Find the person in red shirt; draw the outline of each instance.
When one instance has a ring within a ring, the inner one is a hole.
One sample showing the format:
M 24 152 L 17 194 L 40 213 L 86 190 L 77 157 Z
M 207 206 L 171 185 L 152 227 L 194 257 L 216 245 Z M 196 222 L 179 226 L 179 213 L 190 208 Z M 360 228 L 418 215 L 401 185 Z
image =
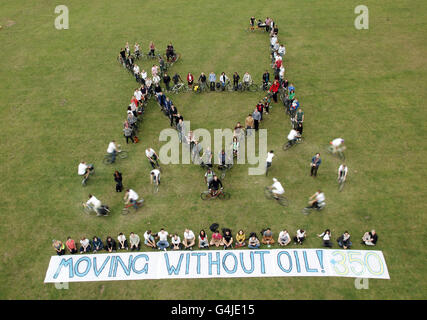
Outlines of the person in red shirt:
M 210 246 L 216 245 L 214 246 L 218 247 L 223 244 L 223 238 L 221 234 L 220 234 L 218 230 L 216 230 L 212 235 L 212 237 L 210 242 Z
M 273 99 L 276 104 L 277 102 L 277 95 L 279 87 L 280 86 L 278 80 L 276 79 L 271 86 L 269 90 L 269 92 L 272 92 L 273 94 Z
M 71 254 L 73 254 L 77 253 L 77 248 L 74 240 L 69 237 L 68 236 L 66 243 L 66 247 L 67 247 Z
M 190 88 L 193 84 L 194 79 L 193 75 L 189 72 L 187 76 L 187 78 L 188 86 L 190 86 Z
M 261 121 L 263 120 L 263 116 L 264 104 L 262 103 L 262 99 L 256 106 L 257 110 L 260 112 L 261 116 L 260 122 Z
M 135 103 L 134 104 L 137 108 L 139 103 L 135 96 L 134 95 L 131 100 L 131 103 Z

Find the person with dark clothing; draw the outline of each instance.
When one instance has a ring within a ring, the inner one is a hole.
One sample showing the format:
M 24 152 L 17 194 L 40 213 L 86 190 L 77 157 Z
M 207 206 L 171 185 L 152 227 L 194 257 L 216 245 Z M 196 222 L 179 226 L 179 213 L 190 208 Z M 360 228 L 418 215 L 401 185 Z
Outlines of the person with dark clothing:
M 206 75 L 202 72 L 198 79 L 198 81 L 199 85 L 206 89 L 207 87 L 207 79 Z
M 317 172 L 319 167 L 321 163 L 321 161 L 320 154 L 318 153 L 312 158 L 311 163 L 311 176 L 317 177 Z
M 238 89 L 239 82 L 240 78 L 239 74 L 236 71 L 233 75 L 233 87 L 236 92 Z
M 114 180 L 116 183 L 116 192 L 122 192 L 123 188 L 122 179 L 122 174 L 116 170 L 113 175 L 114 176 Z
M 170 122 L 170 126 L 173 126 L 173 122 L 178 112 L 176 108 L 172 103 L 171 106 L 169 114 Z
M 168 91 L 170 91 L 170 84 L 169 86 L 171 79 L 170 77 L 166 72 L 163 77 L 163 81 L 165 84 L 167 92 Z
M 268 84 L 270 80 L 270 75 L 268 71 L 266 70 L 262 77 L 263 85 L 264 90 L 267 90 L 268 88 Z
M 209 184 L 209 190 L 213 196 L 216 195 L 216 194 L 220 187 L 221 188 L 223 187 L 222 183 L 218 178 L 215 174 L 213 179 Z
M 257 108 L 255 108 L 254 113 L 253 111 L 252 117 L 254 121 L 254 125 L 255 131 L 258 131 L 259 127 L 259 122 L 261 119 L 261 115 Z
M 110 252 L 110 253 L 117 250 L 116 241 L 110 236 L 108 236 L 106 240 L 105 247 L 104 247 L 106 251 Z
M 176 85 L 181 81 L 182 83 L 182 80 L 180 76 L 178 76 L 180 75 L 176 73 L 172 78 L 172 79 L 174 83 L 174 85 Z

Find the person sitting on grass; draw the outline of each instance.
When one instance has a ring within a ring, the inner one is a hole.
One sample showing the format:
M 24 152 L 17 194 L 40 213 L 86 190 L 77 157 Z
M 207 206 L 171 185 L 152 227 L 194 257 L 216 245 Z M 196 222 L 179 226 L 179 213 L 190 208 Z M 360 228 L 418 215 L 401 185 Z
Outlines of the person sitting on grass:
M 378 238 L 378 237 L 375 230 L 371 230 L 371 232 L 366 232 L 362 238 L 362 244 L 370 246 L 375 246 L 377 242 Z
M 248 248 L 253 249 L 258 249 L 260 246 L 260 242 L 258 238 L 257 237 L 255 232 L 252 232 L 248 241 Z
M 209 244 L 208 237 L 204 230 L 201 230 L 198 237 L 199 242 L 198 246 L 200 249 L 209 248 Z
M 105 250 L 109 252 L 110 253 L 115 252 L 117 249 L 116 243 L 114 239 L 110 236 L 108 236 L 106 240 Z
M 344 249 L 349 249 L 351 247 L 352 243 L 350 240 L 350 234 L 347 232 L 349 231 L 345 231 L 337 240 L 339 246 Z
M 302 229 L 298 229 L 294 238 L 294 243 L 302 245 L 306 237 L 306 231 Z
M 275 242 L 273 238 L 272 232 L 270 228 L 266 228 L 268 229 L 264 230 L 261 232 L 262 236 L 262 243 L 266 245 L 270 248 L 272 244 L 276 243 Z
M 231 230 L 227 228 L 223 229 L 223 238 L 224 250 L 229 249 L 227 248 L 232 248 L 233 240 L 232 233 L 231 235 Z
M 139 251 L 140 247 L 140 239 L 139 235 L 138 235 L 133 232 L 131 232 L 129 237 L 130 247 L 130 248 L 132 251 L 137 250 Z
M 157 235 L 157 236 L 159 240 L 157 243 L 157 246 L 159 250 L 162 250 L 166 251 L 166 250 L 169 246 L 169 244 L 167 240 L 168 234 L 169 233 L 162 228 L 161 228 Z
M 81 238 L 80 242 L 81 246 L 79 250 L 80 250 L 80 253 L 89 253 L 91 250 L 91 245 L 89 239 L 88 240 L 85 236 Z
M 245 243 L 246 237 L 244 232 L 241 228 L 236 235 L 236 240 L 235 247 L 242 247 L 246 245 L 246 241 Z
M 192 230 L 186 229 L 185 228 L 184 235 L 184 239 L 182 243 L 187 251 L 187 249 L 193 250 L 192 249 L 192 248 L 195 244 L 195 236 Z
M 58 256 L 64 255 L 65 253 L 65 245 L 59 240 L 53 240 L 52 242 L 52 246 L 53 246 Z
M 100 251 L 103 249 L 103 243 L 101 239 L 95 236 L 94 236 L 92 241 L 93 249 L 93 253 L 97 253 L 95 252 Z
M 119 249 L 122 250 L 127 250 L 129 249 L 127 241 L 125 235 L 123 233 L 119 233 L 118 237 Z
M 156 248 L 156 245 L 155 240 L 152 234 L 151 230 L 147 230 L 144 234 L 144 244 L 149 247 L 154 248 Z
M 323 246 L 331 248 L 332 246 L 332 244 L 330 240 L 331 238 L 331 233 L 329 229 L 326 229 L 322 234 L 318 235 L 318 237 L 322 237 L 323 242 Z
M 170 235 L 171 239 L 171 249 L 174 250 L 181 250 L 181 246 L 182 246 L 180 237 L 176 234 L 172 234 L 174 235 Z
M 214 246 L 219 247 L 221 245 L 223 245 L 223 238 L 221 234 L 220 234 L 218 230 L 216 230 L 212 235 L 211 241 L 210 242 L 210 246 Z
M 287 246 L 291 241 L 291 239 L 289 233 L 288 234 L 287 230 L 282 230 L 279 234 L 278 241 L 279 245 L 283 246 Z
M 70 237 L 68 237 L 66 242 L 66 246 L 71 254 L 73 254 L 77 253 L 77 248 L 74 240 Z

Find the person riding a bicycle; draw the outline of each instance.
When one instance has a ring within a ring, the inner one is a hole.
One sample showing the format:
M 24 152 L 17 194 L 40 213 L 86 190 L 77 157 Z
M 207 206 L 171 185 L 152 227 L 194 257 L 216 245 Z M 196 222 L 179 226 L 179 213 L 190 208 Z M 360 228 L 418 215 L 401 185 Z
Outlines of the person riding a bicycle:
M 215 175 L 214 171 L 210 168 L 209 167 L 204 176 L 205 183 L 206 183 L 208 187 L 210 183 L 212 181 L 213 181 Z
M 124 199 L 125 201 L 125 205 L 130 204 L 128 203 L 132 204 L 135 209 L 137 209 L 138 208 L 137 203 L 137 201 L 139 197 L 137 193 L 133 190 L 131 189 L 127 189 L 125 195 Z
M 84 161 L 81 161 L 78 167 L 78 175 L 83 176 L 85 180 L 87 180 L 90 174 L 94 169 L 94 167 L 92 164 L 88 164 Z
M 167 61 L 169 62 L 170 60 L 174 60 L 175 55 L 174 48 L 172 44 L 173 43 L 169 43 L 167 46 L 166 53 Z
M 209 192 L 210 192 L 212 196 L 216 196 L 216 195 L 221 187 L 222 190 L 223 186 L 222 183 L 215 174 L 213 177 L 213 179 L 209 184 Z
M 309 198 L 309 207 L 307 208 L 318 209 L 319 209 L 325 206 L 325 196 L 323 192 L 319 189 L 318 191 Z
M 148 159 L 153 169 L 157 168 L 156 167 L 155 165 L 156 163 L 157 167 L 160 167 L 158 162 L 158 158 L 159 158 L 156 152 L 151 148 L 147 148 L 145 151 L 146 156 Z
M 116 156 L 118 152 L 118 147 L 113 139 L 109 144 L 107 150 L 107 152 L 110 156 L 111 154 L 111 163 L 114 163 L 115 161 Z
M 100 209 L 101 209 L 102 204 L 100 200 L 99 200 L 94 196 L 91 194 L 88 195 L 89 200 L 86 202 L 86 206 L 87 206 L 96 212 L 98 216 L 102 214 Z
M 347 175 L 348 171 L 348 167 L 344 164 L 341 164 L 338 169 L 338 180 L 341 184 L 341 182 L 345 182 Z
M 174 83 L 174 85 L 176 85 L 181 82 L 182 82 L 182 80 L 179 74 L 175 73 L 175 74 L 172 78 L 172 79 Z
M 291 129 L 287 137 L 288 141 L 291 145 L 295 144 L 297 141 L 301 136 L 299 132 L 294 129 Z
M 160 171 L 157 169 L 153 169 L 152 171 L 151 169 L 150 176 L 150 184 L 154 183 L 153 182 L 158 184 L 159 186 L 160 182 Z
M 345 149 L 344 143 L 344 139 L 340 138 L 337 138 L 331 141 L 330 142 L 331 148 L 332 146 L 332 151 L 334 154 L 338 151 L 344 151 Z
M 246 72 L 243 77 L 242 82 L 243 80 L 243 85 L 245 89 L 249 88 L 249 87 L 252 83 L 252 79 L 251 75 L 247 72 Z
M 273 178 L 273 183 L 270 187 L 271 190 L 274 198 L 277 200 L 279 199 L 279 197 L 285 193 L 285 191 L 281 183 L 275 178 Z

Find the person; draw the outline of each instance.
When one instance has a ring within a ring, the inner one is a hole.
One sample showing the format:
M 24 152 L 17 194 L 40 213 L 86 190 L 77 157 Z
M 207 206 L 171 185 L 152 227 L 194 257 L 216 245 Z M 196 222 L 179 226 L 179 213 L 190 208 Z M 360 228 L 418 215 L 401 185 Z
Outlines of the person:
M 232 233 L 231 235 L 231 230 L 227 228 L 223 229 L 223 238 L 224 250 L 229 249 L 227 248 L 232 248 L 233 240 Z
M 210 168 L 208 168 L 204 176 L 205 183 L 206 183 L 208 187 L 210 183 L 214 178 L 215 174 L 213 170 Z
M 155 57 L 155 46 L 153 42 L 154 41 L 150 41 L 149 48 L 149 56 L 154 57 Z
M 138 207 L 137 205 L 137 201 L 139 197 L 139 195 L 132 189 L 126 189 L 126 192 L 124 198 L 126 206 L 128 203 L 132 204 L 135 209 L 139 208 Z
M 259 127 L 259 123 L 261 119 L 261 114 L 256 107 L 253 113 L 252 112 L 252 117 L 254 121 L 254 127 L 255 131 L 258 131 Z
M 120 56 L 123 62 L 127 61 L 126 60 L 126 53 L 124 49 L 122 47 L 120 51 Z
M 179 74 L 178 73 L 174 73 L 176 74 L 172 77 L 172 79 L 174 83 L 174 85 L 176 85 L 181 82 L 182 82 L 182 80 Z
M 202 156 L 203 161 L 208 167 L 212 168 L 212 161 L 213 155 L 209 147 L 207 147 Z
M 335 153 L 339 150 L 343 150 L 345 148 L 344 145 L 344 139 L 340 138 L 333 139 L 330 143 L 332 147 L 333 153 Z
M 119 233 L 118 238 L 117 238 L 119 246 L 119 250 L 127 250 L 129 249 L 127 240 L 124 234 L 123 233 Z
M 234 135 L 232 143 L 233 156 L 235 157 L 239 157 L 239 152 L 240 144 L 236 135 L 235 137 Z
M 203 229 L 202 229 L 199 234 L 198 239 L 199 243 L 198 246 L 200 249 L 209 248 L 209 244 L 208 237 Z
M 263 102 L 266 113 L 267 114 L 269 114 L 270 104 L 271 106 L 271 100 L 269 96 L 267 95 L 268 96 L 264 97 Z
M 273 194 L 273 196 L 275 199 L 279 199 L 280 195 L 281 195 L 285 193 L 285 191 L 281 183 L 275 178 L 273 178 L 273 183 L 270 188 Z
M 180 116 L 179 114 L 179 112 L 175 118 L 176 119 L 176 128 L 178 132 L 179 141 L 181 144 L 184 137 L 184 124 L 182 119 L 178 117 Z
M 135 43 L 134 48 L 134 53 L 137 59 L 138 58 L 140 57 L 140 47 L 138 43 Z
M 315 177 L 317 176 L 317 172 L 319 167 L 321 163 L 322 162 L 320 157 L 320 153 L 318 153 L 312 158 L 311 162 L 311 166 L 310 164 L 311 169 L 310 174 Z
M 170 235 L 171 241 L 171 249 L 174 250 L 181 250 L 181 248 L 182 246 L 180 237 L 176 234 Z
M 256 237 L 256 233 L 254 232 L 252 232 L 248 241 L 248 248 L 253 249 L 258 249 L 260 246 L 260 242 L 258 238 Z
M 253 31 L 255 27 L 255 21 L 256 19 L 253 15 L 250 19 L 250 27 L 251 31 Z
M 339 246 L 344 249 L 349 249 L 351 247 L 352 243 L 350 240 L 350 233 L 349 235 L 348 231 L 345 231 L 337 240 Z
M 317 236 L 320 237 L 321 237 L 323 241 L 323 246 L 331 248 L 332 246 L 332 244 L 330 240 L 332 235 L 329 229 L 327 229 L 321 234 Z
M 169 244 L 167 240 L 168 234 L 169 233 L 162 228 L 161 228 L 157 236 L 159 240 L 157 243 L 157 246 L 159 250 L 163 250 L 166 251 L 166 250 L 169 246 Z
M 169 43 L 167 46 L 166 53 L 167 61 L 173 60 L 173 59 L 175 55 L 174 51 L 174 47 L 173 47 L 172 43 Z
M 210 182 L 208 187 L 210 192 L 212 196 L 215 196 L 217 193 L 220 187 L 223 188 L 222 182 L 220 181 L 216 175 L 214 175 L 213 180 Z
M 198 164 L 200 164 L 200 154 L 202 150 L 202 146 L 199 142 L 198 140 L 194 140 L 194 144 L 192 148 L 192 159 L 193 163 Z
M 170 126 L 172 127 L 176 116 L 178 112 L 176 108 L 172 102 L 171 107 L 169 113 L 170 122 Z
M 313 208 L 318 209 L 324 206 L 325 204 L 325 196 L 323 192 L 319 189 L 318 190 L 318 191 L 309 198 L 309 205 L 311 205 L 307 208 Z
M 212 235 L 212 237 L 210 242 L 210 246 L 216 245 L 214 246 L 218 247 L 223 244 L 223 238 L 221 234 L 220 234 L 218 230 L 216 230 Z
M 116 170 L 113 175 L 114 176 L 114 180 L 116 183 L 116 192 L 122 192 L 123 188 L 122 178 L 122 174 L 118 171 Z
M 73 254 L 77 253 L 77 248 L 74 240 L 69 236 L 68 238 L 67 236 L 66 246 L 70 253 Z
M 192 87 L 194 81 L 194 77 L 190 72 L 187 74 L 187 78 L 188 86 L 191 87 Z
M 90 174 L 94 169 L 94 167 L 92 164 L 88 164 L 84 161 L 81 161 L 78 166 L 78 175 L 85 177 L 83 178 L 87 180 Z
M 94 196 L 91 194 L 88 195 L 89 200 L 86 203 L 86 205 L 93 209 L 97 214 L 97 216 L 100 216 L 102 214 L 100 209 L 101 209 L 102 204 L 100 200 L 99 200 Z
M 229 83 L 229 79 L 226 75 L 225 72 L 222 72 L 220 77 L 219 79 L 221 86 L 223 92 L 225 90 L 225 86 Z
M 211 72 L 209 75 L 210 89 L 211 91 L 215 91 L 216 76 L 214 72 Z
M 151 231 L 152 230 L 147 230 L 144 234 L 144 244 L 149 247 L 154 248 L 156 248 L 156 243 Z
M 294 243 L 302 245 L 306 237 L 306 231 L 302 229 L 298 229 L 294 238 Z
M 94 236 L 92 240 L 93 249 L 93 253 L 97 253 L 95 252 L 100 251 L 103 249 L 103 243 L 101 239 L 96 236 Z
M 294 120 L 294 123 L 299 124 L 301 124 L 301 133 L 302 131 L 302 125 L 304 121 L 304 111 L 303 113 L 302 108 L 299 108 L 297 112 L 296 113 Z
M 282 44 L 281 43 L 278 50 L 278 54 L 283 58 L 283 57 L 286 53 L 286 49 L 284 45 Z
M 160 74 L 163 74 L 165 70 L 165 63 L 162 57 L 163 56 L 159 56 L 159 60 Z
M 266 164 L 266 174 L 267 176 L 268 168 L 270 168 L 272 164 L 272 160 L 275 155 L 274 156 L 274 152 L 275 151 L 271 150 L 267 153 Z
M 291 129 L 287 137 L 289 143 L 292 145 L 296 143 L 298 138 L 302 137 L 301 136 L 298 131 L 294 130 L 296 129 Z
M 139 81 L 140 69 L 138 65 L 136 63 L 133 68 L 133 71 L 135 79 L 138 82 Z
M 242 247 L 246 245 L 246 241 L 245 243 L 246 237 L 244 232 L 241 228 L 236 235 L 236 238 L 235 247 Z
M 189 230 L 187 227 L 184 232 L 184 238 L 182 242 L 183 245 L 186 250 L 188 249 L 192 250 L 192 248 L 195 244 L 195 236 L 192 230 Z
M 199 75 L 198 81 L 199 85 L 206 89 L 207 87 L 207 78 L 205 74 L 203 73 L 205 72 L 201 72 L 200 77 Z
M 235 127 L 234 128 L 233 133 L 233 137 L 237 137 L 239 141 L 243 138 L 243 133 L 244 129 L 242 127 L 240 122 L 237 122 Z
M 171 77 L 166 73 L 164 73 L 163 77 L 163 81 L 165 84 L 167 92 L 168 91 L 170 91 L 170 85 Z
M 272 92 L 273 94 L 273 99 L 276 104 L 278 102 L 277 97 L 278 90 L 280 85 L 277 79 L 275 79 L 269 90 L 269 92 Z
M 338 181 L 340 182 L 344 182 L 346 179 L 348 171 L 348 166 L 347 168 L 346 164 L 341 164 L 338 169 Z
M 53 240 L 52 242 L 52 246 L 53 246 L 58 256 L 64 255 L 65 253 L 65 245 L 59 240 Z
M 240 77 L 238 73 L 236 72 L 234 72 L 233 77 L 233 88 L 236 92 L 238 90 Z
M 115 252 L 117 250 L 116 241 L 110 236 L 108 236 L 106 240 L 105 250 L 109 252 L 110 253 Z
M 247 72 L 246 72 L 243 77 L 243 83 L 247 90 L 250 87 L 248 86 L 252 84 L 252 79 L 251 75 Z
M 279 245 L 284 246 L 288 245 L 291 241 L 291 239 L 289 233 L 288 234 L 287 230 L 283 230 L 279 233 L 278 240 Z
M 263 87 L 264 90 L 267 90 L 268 84 L 270 80 L 270 75 L 268 71 L 267 70 L 263 73 L 262 77 Z
M 152 171 L 151 169 L 150 176 L 150 184 L 154 183 L 152 182 L 157 182 L 159 186 L 160 182 L 160 171 L 157 169 L 153 169 Z
M 219 153 L 218 155 L 218 159 L 219 167 L 220 169 L 224 167 L 230 163 L 229 158 L 227 154 L 223 148 Z
M 133 131 L 128 122 L 127 120 L 124 125 L 124 130 L 123 128 L 124 135 L 126 139 L 126 144 L 130 143 L 129 142 L 129 138 L 132 142 L 133 143 L 135 143 L 135 141 L 133 137 Z
M 107 153 L 111 155 L 111 163 L 114 163 L 115 161 L 116 156 L 118 152 L 118 148 L 114 140 L 112 140 L 109 144 L 107 149 Z
M 263 117 L 264 105 L 262 100 L 261 100 L 257 103 L 256 107 L 260 114 L 260 121 L 264 120 L 263 119 Z
M 81 246 L 79 250 L 81 254 L 82 253 L 89 253 L 91 251 L 91 247 L 89 239 L 88 239 L 84 236 L 83 236 L 80 241 Z
M 145 151 L 146 156 L 149 161 L 149 162 L 153 169 L 155 169 L 155 163 L 159 168 L 158 158 L 159 158 L 156 152 L 151 148 L 147 148 Z
M 254 127 L 254 120 L 252 116 L 252 114 L 248 114 L 248 115 L 245 120 L 246 134 L 247 135 L 252 135 L 252 130 Z
M 268 245 L 269 249 L 271 246 L 271 245 L 275 243 L 272 232 L 270 228 L 266 228 L 268 229 L 264 230 L 261 232 L 262 236 L 262 243 Z
M 136 234 L 133 232 L 131 232 L 129 237 L 130 247 L 131 251 L 138 250 L 139 252 L 140 246 L 140 237 Z
M 375 230 L 371 230 L 370 232 L 366 232 L 362 238 L 362 240 L 361 244 L 367 245 L 370 246 L 375 246 L 377 242 L 378 238 L 377 234 Z

